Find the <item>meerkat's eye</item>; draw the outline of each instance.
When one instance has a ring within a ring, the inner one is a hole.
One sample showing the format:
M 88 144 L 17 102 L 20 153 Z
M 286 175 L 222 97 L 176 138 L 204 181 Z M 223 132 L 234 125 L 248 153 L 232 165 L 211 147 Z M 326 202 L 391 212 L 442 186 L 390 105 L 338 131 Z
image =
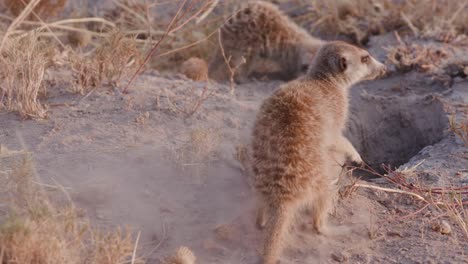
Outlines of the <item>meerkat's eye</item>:
M 369 55 L 365 55 L 367 56 L 364 56 L 361 58 L 361 62 L 367 64 L 368 63 L 370 59 Z
M 309 67 L 309 65 L 308 64 L 304 64 L 302 65 L 301 66 L 301 70 L 300 68 L 301 72 L 307 72 L 307 71 Z

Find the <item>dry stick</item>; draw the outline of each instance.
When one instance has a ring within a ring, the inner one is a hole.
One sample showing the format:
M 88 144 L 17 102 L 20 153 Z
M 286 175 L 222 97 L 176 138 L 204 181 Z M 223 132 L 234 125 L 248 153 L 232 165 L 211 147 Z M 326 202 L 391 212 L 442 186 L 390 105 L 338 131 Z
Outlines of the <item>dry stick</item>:
M 140 236 L 141 232 L 142 231 L 139 231 L 136 239 L 135 245 L 133 251 L 131 264 L 134 264 L 135 262 L 136 256 L 136 252 Z
M 52 36 L 59 44 L 62 48 L 65 48 L 65 46 L 62 42 L 52 30 L 47 25 L 40 17 L 40 16 L 35 13 L 34 10 L 31 12 L 36 19 L 43 25 Z M 21 0 L 21 2 L 25 5 L 27 4 L 23 1 L 25 0 Z
M 396 189 L 381 187 L 373 185 L 360 183 L 356 183 L 355 186 L 383 191 L 397 193 L 406 194 L 415 197 L 424 202 L 436 205 L 447 205 L 447 203 L 439 202 L 440 201 L 435 201 L 432 198 L 429 200 L 418 194 L 414 192 Z M 410 190 L 424 191 L 424 188 L 423 190 L 415 188 L 411 188 L 406 185 L 396 181 L 388 176 L 382 175 L 376 172 L 370 167 L 367 165 L 370 169 L 360 168 L 358 168 L 368 172 L 373 173 L 373 174 L 384 178 L 390 182 L 396 185 L 406 188 Z M 439 194 L 436 192 L 425 191 L 427 192 L 431 195 L 432 194 Z M 468 204 L 468 202 L 461 202 L 461 204 Z M 422 163 L 421 161 L 417 166 Z M 464 194 L 463 192 L 459 194 Z M 354 167 L 357 168 L 359 167 Z
M 143 67 L 149 60 L 153 55 L 162 42 L 169 34 L 173 33 L 181 28 L 194 19 L 206 8 L 207 4 L 206 4 L 195 13 L 186 20 L 179 25 L 174 27 L 189 11 L 184 12 L 179 18 L 179 16 L 183 8 L 186 4 L 188 0 L 184 0 L 180 6 L 174 17 L 173 17 L 171 21 L 168 25 L 166 31 L 162 36 L 159 41 L 155 44 L 149 53 L 129 81 L 127 85 L 122 92 L 123 94 L 127 94 L 130 86 L 137 76 L 141 71 Z M 208 0 L 207 3 L 211 3 Z
M 165 32 L 160 39 L 153 47 L 150 52 L 146 57 L 135 73 L 131 78 L 127 85 L 122 92 L 124 94 L 128 93 L 127 91 L 129 87 L 136 77 L 140 72 L 144 65 L 148 62 L 151 57 L 156 51 L 161 42 L 167 37 L 171 30 L 173 23 L 175 22 L 178 15 L 181 11 L 187 0 L 184 0 L 184 1 L 180 6 L 176 14 L 169 23 Z
M 214 0 L 207 10 L 196 20 L 196 24 L 199 24 L 201 22 L 212 12 L 219 2 L 219 0 Z
M 466 1 L 462 4 L 460 6 L 457 11 L 453 14 L 451 19 L 449 20 L 449 24 L 453 24 L 453 23 L 458 16 L 465 8 L 468 4 L 468 0 L 464 0 Z
M 117 0 L 113 0 L 114 4 L 115 4 L 119 7 L 131 14 L 140 20 L 144 23 L 146 24 L 148 22 L 145 18 L 145 17 L 141 15 L 136 12 L 131 8 L 129 7 Z
M 222 31 L 218 30 L 218 40 L 220 48 L 221 53 L 223 57 L 225 63 L 230 73 L 230 94 L 233 95 L 234 95 L 234 89 L 235 91 L 234 82 L 234 76 L 238 68 L 239 67 L 243 64 L 246 63 L 245 58 L 244 58 L 243 62 L 233 68 L 231 67 L 230 62 L 232 58 L 230 55 L 228 59 L 227 57 L 224 50 L 221 38 L 221 32 Z
M 408 214 L 401 217 L 396 218 L 395 220 L 399 220 L 400 221 L 405 219 L 410 218 L 420 213 L 425 209 L 430 206 L 430 203 L 426 203 L 425 205 L 416 211 Z
M 143 257 L 145 258 L 151 256 L 154 252 L 158 251 L 157 250 L 163 243 L 167 238 L 167 233 L 165 221 L 163 219 L 162 226 L 162 236 L 157 245 L 147 253 Z
M 422 201 L 427 202 L 427 200 L 423 197 L 422 196 L 415 193 L 410 192 L 402 190 L 388 188 L 376 186 L 374 185 L 360 183 L 356 183 L 355 186 L 359 187 L 373 189 L 388 192 L 398 193 L 405 194 L 415 197 Z
M 161 53 L 155 56 L 155 58 L 157 58 L 169 55 L 176 52 L 195 46 L 204 41 L 208 39 L 218 31 L 219 30 L 215 30 L 212 32 L 206 37 L 202 39 L 186 45 L 179 48 L 174 49 L 163 53 Z

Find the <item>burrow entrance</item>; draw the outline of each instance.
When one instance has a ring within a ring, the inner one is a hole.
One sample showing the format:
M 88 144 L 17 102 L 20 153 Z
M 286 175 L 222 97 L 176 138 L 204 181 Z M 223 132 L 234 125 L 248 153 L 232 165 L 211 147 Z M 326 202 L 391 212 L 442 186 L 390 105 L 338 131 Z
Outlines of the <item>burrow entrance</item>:
M 350 111 L 350 117 L 347 130 L 345 134 L 353 144 L 360 154 L 365 162 L 378 172 L 383 172 L 382 164 L 397 167 L 407 162 L 423 148 L 438 142 L 442 139 L 444 132 L 448 126 L 448 120 L 441 101 L 433 96 L 418 96 L 414 95 L 406 97 L 395 96 L 391 97 L 366 94 L 352 97 Z M 362 178 L 373 178 L 369 174 Z

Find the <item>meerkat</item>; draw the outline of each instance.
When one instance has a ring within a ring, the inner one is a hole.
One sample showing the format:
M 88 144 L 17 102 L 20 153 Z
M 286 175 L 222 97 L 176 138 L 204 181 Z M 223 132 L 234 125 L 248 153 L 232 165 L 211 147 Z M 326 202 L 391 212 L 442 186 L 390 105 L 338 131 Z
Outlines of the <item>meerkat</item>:
M 195 264 L 196 258 L 192 251 L 189 248 L 185 247 L 181 247 L 172 255 L 165 259 L 163 263 L 166 264 Z
M 335 191 L 333 184 L 338 176 L 334 158 L 340 154 L 359 164 L 362 160 L 359 154 L 343 134 L 348 114 L 348 90 L 354 84 L 363 80 L 370 80 L 383 75 L 387 68 L 371 56 L 367 51 L 341 41 L 333 41 L 325 44 L 319 49 L 305 75 L 280 87 L 273 95 L 264 101 L 257 115 L 253 131 L 252 146 L 253 158 L 252 162 L 253 182 L 259 197 L 259 205 L 256 224 L 260 228 L 266 227 L 266 233 L 263 256 L 263 264 L 275 264 L 280 256 L 282 249 L 282 240 L 298 208 L 305 206 L 311 210 L 314 231 L 327 235 L 326 222 Z
M 289 80 L 293 79 L 306 71 L 311 60 L 318 49 L 325 42 L 310 35 L 291 20 L 273 4 L 262 1 L 251 1 L 244 5 L 231 17 L 222 25 L 219 31 L 219 50 L 210 63 L 209 69 L 210 77 L 215 80 L 219 81 L 228 80 L 231 76 L 231 70 L 235 73 L 234 78 L 237 82 L 241 82 L 245 81 L 252 68 L 253 61 L 262 58 L 270 59 L 279 63 L 281 67 L 282 77 L 279 79 Z
M 208 67 L 207 63 L 203 59 L 195 57 L 192 57 L 182 63 L 180 72 L 185 75 L 189 78 L 195 81 L 204 81 L 208 80 Z

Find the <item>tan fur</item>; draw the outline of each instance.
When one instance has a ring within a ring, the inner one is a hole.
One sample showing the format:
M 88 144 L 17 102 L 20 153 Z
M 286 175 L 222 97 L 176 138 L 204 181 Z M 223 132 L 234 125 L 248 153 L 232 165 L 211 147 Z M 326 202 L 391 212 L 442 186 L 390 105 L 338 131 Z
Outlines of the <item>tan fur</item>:
M 339 164 L 347 156 L 353 161 L 360 163 L 362 159 L 350 142 L 342 134 L 348 115 L 348 90 L 350 86 L 362 80 L 375 78 L 385 72 L 385 66 L 371 57 L 367 51 L 345 43 L 337 41 L 327 43 L 320 48 L 305 76 L 284 85 L 262 104 L 254 127 L 252 144 L 253 158 L 252 170 L 254 175 L 254 184 L 259 196 L 259 207 L 257 221 L 259 227 L 266 226 L 266 235 L 264 247 L 264 264 L 275 264 L 282 252 L 282 239 L 296 211 L 304 205 L 311 206 L 314 229 L 319 233 L 326 233 L 326 220 L 336 191 L 334 186 L 340 170 Z M 367 56 L 367 62 L 362 60 Z
M 185 247 L 180 247 L 175 253 L 175 254 L 165 259 L 164 264 L 195 264 L 196 258 L 192 251 L 189 248 Z
M 86 46 L 90 43 L 92 38 L 91 34 L 88 33 L 84 31 L 71 31 L 67 33 L 68 42 L 74 47 L 79 47 L 81 48 Z
M 282 79 L 292 79 L 304 73 L 317 50 L 324 42 L 309 35 L 305 30 L 301 28 L 280 11 L 278 7 L 270 3 L 262 1 L 252 1 L 242 6 L 231 18 L 230 17 L 220 29 L 220 40 L 226 56 L 226 58 L 230 58 L 230 67 L 237 70 L 235 77 L 236 81 L 244 81 L 248 76 L 252 69 L 253 62 L 261 57 L 271 59 L 279 63 L 281 66 Z M 220 48 L 220 50 L 211 62 L 209 69 L 210 77 L 219 81 L 226 80 L 231 76 Z M 244 58 L 247 63 L 242 63 Z
M 189 78 L 195 81 L 204 81 L 208 80 L 208 67 L 206 62 L 202 59 L 194 57 L 192 57 L 187 60 L 181 65 L 181 73 L 185 75 Z

